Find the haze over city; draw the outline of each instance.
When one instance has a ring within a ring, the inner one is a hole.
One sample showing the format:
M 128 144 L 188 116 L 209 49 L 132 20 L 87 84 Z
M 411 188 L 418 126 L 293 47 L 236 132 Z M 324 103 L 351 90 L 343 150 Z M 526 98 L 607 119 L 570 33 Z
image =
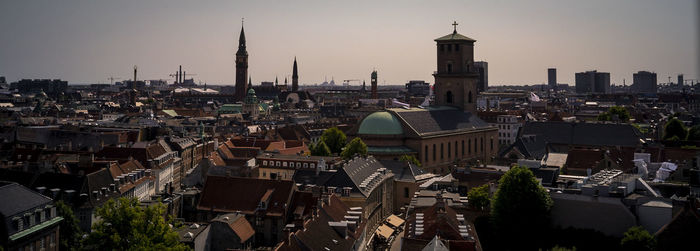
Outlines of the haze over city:
M 556 67 L 559 72 L 559 83 L 574 84 L 574 72 L 593 70 L 610 72 L 612 84 L 631 83 L 632 73 L 641 70 L 656 72 L 661 83 L 681 72 L 688 79 L 698 79 L 698 1 L 505 1 L 406 1 L 394 2 L 354 1 L 349 2 L 297 1 L 281 2 L 269 1 L 6 1 L 1 4 L 0 27 L 4 37 L 0 51 L 0 71 L 10 82 L 25 78 L 60 78 L 72 83 L 109 83 L 108 77 L 130 78 L 133 65 L 138 65 L 140 79 L 167 79 L 181 64 L 200 83 L 232 85 L 235 79 L 234 58 L 243 17 L 250 56 L 249 72 L 254 83 L 289 77 L 294 56 L 299 60 L 300 84 L 322 83 L 325 79 L 368 79 L 373 68 L 379 71 L 379 84 L 401 84 L 414 79 L 432 81 L 432 73 L 435 69 L 435 47 L 433 39 L 452 32 L 451 22 L 458 21 L 458 32 L 477 40 L 475 59 L 489 62 L 490 85 L 515 84 L 537 84 L 546 82 L 546 67 Z

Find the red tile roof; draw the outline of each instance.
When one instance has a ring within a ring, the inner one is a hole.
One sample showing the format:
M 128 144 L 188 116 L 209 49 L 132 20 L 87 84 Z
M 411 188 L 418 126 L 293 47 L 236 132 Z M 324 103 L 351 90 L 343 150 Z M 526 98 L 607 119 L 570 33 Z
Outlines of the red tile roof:
M 239 211 L 245 214 L 252 214 L 260 212 L 268 216 L 282 216 L 286 215 L 288 205 L 290 204 L 293 191 L 297 189 L 292 181 L 258 179 L 251 178 L 208 176 L 202 192 L 200 201 L 198 207 L 199 210 L 211 210 L 217 212 L 234 212 Z M 269 192 L 269 201 L 266 209 L 259 209 L 258 205 L 264 195 Z M 268 189 L 274 189 L 271 193 Z

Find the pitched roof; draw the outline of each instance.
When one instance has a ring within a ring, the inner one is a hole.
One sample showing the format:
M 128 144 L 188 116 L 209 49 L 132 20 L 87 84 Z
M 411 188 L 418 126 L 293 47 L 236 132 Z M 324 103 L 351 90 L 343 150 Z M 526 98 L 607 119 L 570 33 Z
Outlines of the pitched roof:
M 476 42 L 476 40 L 460 34 L 455 31 L 455 32 L 452 33 L 441 37 L 434 40 L 435 41 L 447 41 L 460 40 L 472 42 Z
M 273 190 L 269 195 L 269 200 L 265 210 L 265 214 L 273 216 L 282 216 L 286 214 L 287 208 L 291 200 L 292 193 L 295 188 L 293 181 L 256 179 L 252 178 L 208 176 L 201 194 L 201 198 L 198 207 L 201 210 L 212 210 L 218 212 L 233 212 L 240 211 L 246 214 L 251 214 L 257 211 L 262 197 L 271 189 Z
M 518 134 L 518 138 L 514 146 L 527 157 L 532 157 L 537 159 L 541 159 L 547 151 L 546 147 L 551 144 L 565 145 L 608 146 L 637 147 L 642 141 L 642 135 L 636 128 L 629 124 L 591 123 L 582 122 L 578 123 L 562 122 L 543 122 L 531 121 L 525 123 Z
M 396 115 L 415 135 L 422 136 L 428 136 L 432 134 L 438 134 L 455 131 L 467 131 L 489 127 L 489 124 L 485 122 L 473 114 L 458 109 L 453 107 L 442 106 L 440 107 L 418 108 L 402 109 L 400 108 L 388 109 L 388 111 Z
M 0 197 L 5 202 L 0 204 L 0 213 L 5 217 L 9 217 L 46 204 L 51 203 L 51 199 L 16 183 L 2 182 L 0 185 Z

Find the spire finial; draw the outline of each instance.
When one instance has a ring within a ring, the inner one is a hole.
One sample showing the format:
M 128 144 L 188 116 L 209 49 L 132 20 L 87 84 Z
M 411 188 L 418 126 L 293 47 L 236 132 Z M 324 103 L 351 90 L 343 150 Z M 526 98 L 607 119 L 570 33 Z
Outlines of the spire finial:
M 242 26 L 244 26 L 244 17 L 242 17 Z
M 456 28 L 458 24 L 455 20 L 452 25 L 454 26 L 454 30 L 453 33 L 456 33 Z

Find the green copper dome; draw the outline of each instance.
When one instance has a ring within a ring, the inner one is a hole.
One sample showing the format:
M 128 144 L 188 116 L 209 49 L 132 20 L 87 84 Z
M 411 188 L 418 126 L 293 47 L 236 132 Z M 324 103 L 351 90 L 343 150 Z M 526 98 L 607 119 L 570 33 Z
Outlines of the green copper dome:
M 363 119 L 358 130 L 358 134 L 383 135 L 398 135 L 403 134 L 403 130 L 402 126 L 400 122 L 395 116 L 388 112 L 384 111 L 376 112 L 369 115 Z

